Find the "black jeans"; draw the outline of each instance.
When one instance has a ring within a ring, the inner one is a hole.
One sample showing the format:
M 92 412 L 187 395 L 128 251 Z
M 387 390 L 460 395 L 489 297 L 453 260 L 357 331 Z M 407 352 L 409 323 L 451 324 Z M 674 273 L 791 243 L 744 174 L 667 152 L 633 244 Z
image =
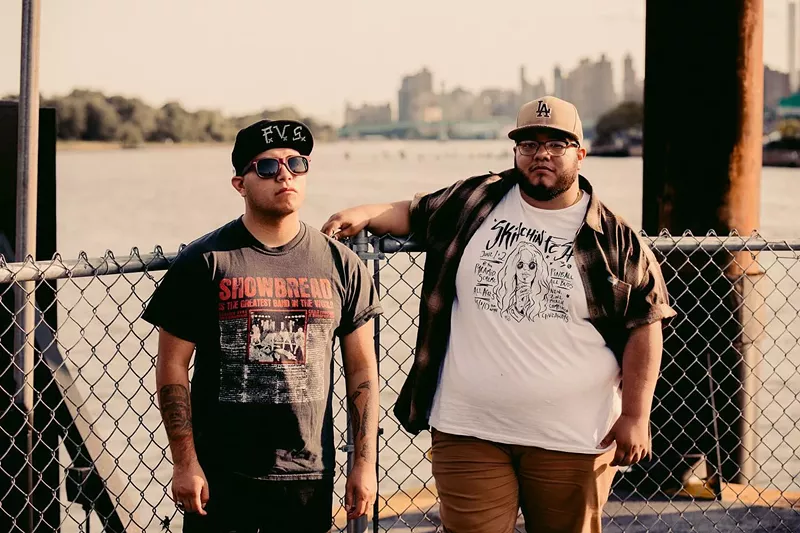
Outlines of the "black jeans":
M 333 477 L 320 480 L 264 481 L 229 475 L 218 475 L 208 476 L 209 488 L 209 500 L 206 507 L 207 515 L 185 512 L 184 517 L 183 533 L 282 533 L 286 532 L 309 533 L 329 533 L 332 528 Z

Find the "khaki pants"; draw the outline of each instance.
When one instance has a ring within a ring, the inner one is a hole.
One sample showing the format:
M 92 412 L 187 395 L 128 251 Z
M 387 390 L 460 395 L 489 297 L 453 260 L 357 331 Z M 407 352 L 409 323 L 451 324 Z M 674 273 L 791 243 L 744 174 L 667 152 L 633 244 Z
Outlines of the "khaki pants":
M 616 467 L 609 466 L 615 450 L 598 455 L 589 455 L 550 451 L 533 447 L 498 444 L 475 438 L 446 434 L 433 429 L 432 434 L 432 470 L 441 502 L 440 514 L 446 533 L 513 533 L 520 506 L 528 533 L 601 533 L 602 510 L 608 498 Z

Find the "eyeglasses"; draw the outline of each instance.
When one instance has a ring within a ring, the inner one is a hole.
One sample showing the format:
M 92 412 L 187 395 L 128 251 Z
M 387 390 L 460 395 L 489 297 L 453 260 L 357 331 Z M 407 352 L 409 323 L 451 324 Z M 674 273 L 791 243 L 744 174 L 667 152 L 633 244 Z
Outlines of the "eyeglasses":
M 305 156 L 293 156 L 295 155 L 284 158 L 280 158 L 270 157 L 257 160 L 250 163 L 243 173 L 244 176 L 252 167 L 258 176 L 263 179 L 274 178 L 279 174 L 281 166 L 285 166 L 293 175 L 299 175 L 307 173 L 309 169 L 309 158 Z
M 546 152 L 553 156 L 562 156 L 565 154 L 568 147 L 572 146 L 579 147 L 578 143 L 559 140 L 551 140 L 544 143 L 543 142 Z M 532 156 L 538 152 L 539 147 L 542 143 L 535 141 L 525 141 L 516 145 L 521 155 Z

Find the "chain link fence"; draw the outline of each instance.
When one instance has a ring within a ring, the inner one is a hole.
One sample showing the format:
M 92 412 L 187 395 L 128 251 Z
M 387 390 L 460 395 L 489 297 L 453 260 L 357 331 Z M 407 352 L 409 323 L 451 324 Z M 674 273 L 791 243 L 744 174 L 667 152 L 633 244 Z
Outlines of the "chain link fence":
M 181 531 L 182 518 L 169 496 L 172 467 L 155 395 L 156 330 L 139 318 L 157 283 L 176 255 L 159 249 L 145 255 L 134 249 L 129 256 L 117 258 L 109 251 L 104 257 L 13 263 L 8 245 L 0 251 L 0 386 L 0 531 L 31 531 L 31 519 L 39 531 Z M 800 269 L 798 263 L 800 243 L 750 238 L 661 234 L 658 238 L 646 237 L 660 260 L 678 316 L 665 330 L 664 359 L 652 415 L 654 452 L 652 460 L 619 472 L 604 514 L 604 531 L 800 531 L 800 400 Z M 375 324 L 380 368 L 381 400 L 378 477 L 379 495 L 369 523 L 347 525 L 342 507 L 347 461 L 347 425 L 344 378 L 339 365 L 334 386 L 338 463 L 333 530 L 440 532 L 436 491 L 429 460 L 430 437 L 427 431 L 413 438 L 401 429 L 390 412 L 413 359 L 425 251 L 413 243 L 390 238 L 359 237 L 350 245 L 373 269 L 386 313 Z M 22 368 L 12 340 L 18 329 L 14 296 L 28 280 L 35 282 L 37 303 L 33 381 L 36 388 L 32 447 L 27 440 L 27 415 L 16 396 Z M 525 531 L 521 516 L 517 531 Z

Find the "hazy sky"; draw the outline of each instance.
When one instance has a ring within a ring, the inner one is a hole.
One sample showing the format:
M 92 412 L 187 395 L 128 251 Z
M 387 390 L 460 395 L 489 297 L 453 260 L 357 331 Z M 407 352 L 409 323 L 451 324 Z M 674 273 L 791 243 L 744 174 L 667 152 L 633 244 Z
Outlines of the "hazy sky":
M 42 0 L 40 71 L 40 87 L 45 96 L 65 94 L 77 87 L 139 97 L 155 107 L 176 99 L 189 109 L 210 108 L 229 113 L 244 113 L 291 103 L 303 112 L 338 124 L 342 119 L 345 102 L 395 102 L 401 77 L 426 66 L 432 70 L 437 90 L 440 83 L 474 90 L 488 86 L 517 88 L 520 65 L 525 65 L 530 82 L 543 76 L 552 91 L 552 68 L 557 62 L 568 72 L 583 55 L 594 59 L 605 53 L 615 66 L 615 83 L 620 86 L 623 56 L 630 51 L 639 78 L 644 72 L 644 0 L 571 0 L 564 2 L 521 0 L 493 0 L 489 2 L 467 2 L 451 0 L 406 0 L 400 3 L 383 0 Z M 20 0 L 0 0 L 0 94 L 18 93 L 21 13 Z M 765 0 L 764 60 L 770 67 L 787 70 L 787 45 L 786 0 Z

